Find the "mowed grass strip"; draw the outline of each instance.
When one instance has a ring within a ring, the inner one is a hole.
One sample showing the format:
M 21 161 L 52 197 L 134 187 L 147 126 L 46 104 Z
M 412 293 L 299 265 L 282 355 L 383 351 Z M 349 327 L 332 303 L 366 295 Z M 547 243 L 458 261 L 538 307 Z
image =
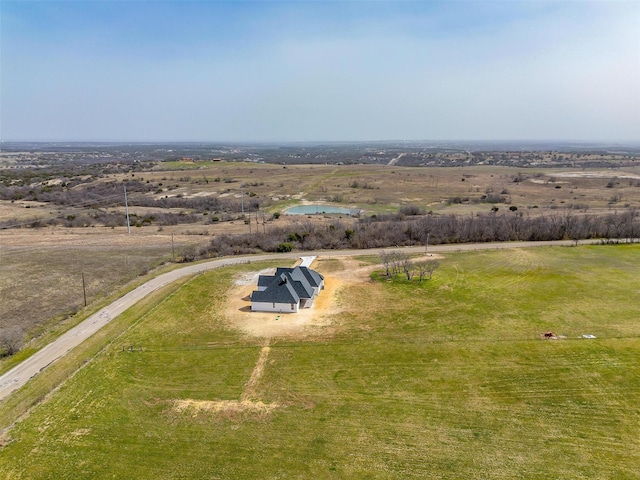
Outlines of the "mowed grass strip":
M 0 478 L 421 478 L 632 479 L 640 469 L 640 277 L 638 273 L 639 245 L 610 247 L 542 248 L 520 251 L 473 252 L 448 255 L 431 281 L 379 280 L 345 287 L 339 297 L 346 310 L 332 318 L 334 336 L 272 339 L 263 374 L 255 386 L 254 399 L 274 409 L 176 409 L 176 400 L 194 400 L 210 406 L 239 400 L 264 345 L 263 339 L 245 337 L 228 327 L 220 312 L 234 274 L 248 266 L 232 267 L 196 277 L 151 310 L 140 312 L 135 324 L 10 432 L 14 441 L 0 451 Z M 550 330 L 567 338 L 543 341 L 539 334 Z

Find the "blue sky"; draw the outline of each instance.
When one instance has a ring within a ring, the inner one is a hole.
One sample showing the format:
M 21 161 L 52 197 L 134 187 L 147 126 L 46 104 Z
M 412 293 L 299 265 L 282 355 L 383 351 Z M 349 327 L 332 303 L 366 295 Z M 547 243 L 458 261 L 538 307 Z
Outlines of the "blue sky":
M 0 139 L 7 140 L 78 141 L 283 141 L 432 140 L 527 140 L 640 141 L 640 2 L 451 1 L 447 2 L 323 2 L 57 1 L 38 2 L 3 0 L 0 4 Z

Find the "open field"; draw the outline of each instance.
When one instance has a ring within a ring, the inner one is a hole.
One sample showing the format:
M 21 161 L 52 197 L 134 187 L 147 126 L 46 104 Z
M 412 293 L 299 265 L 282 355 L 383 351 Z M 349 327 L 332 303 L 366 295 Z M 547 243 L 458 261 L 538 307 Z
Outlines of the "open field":
M 84 308 L 83 274 L 88 305 L 105 297 L 164 262 L 172 259 L 172 235 L 156 233 L 127 235 L 125 231 L 111 231 L 107 229 L 68 229 L 37 229 L 2 231 L 0 237 L 0 329 L 16 329 L 22 333 L 20 337 L 26 339 L 38 337 L 73 320 L 69 318 Z M 202 237 L 190 235 L 174 235 L 174 251 L 178 254 L 188 246 L 202 241 Z
M 640 207 L 640 166 L 610 169 L 550 168 L 525 168 L 475 165 L 460 167 L 411 167 L 375 165 L 281 165 L 219 162 L 214 164 L 207 163 L 187 172 L 167 169 L 170 165 L 160 164 L 148 171 L 97 176 L 89 182 L 72 187 L 76 194 L 89 187 L 107 183 L 122 185 L 133 181 L 148 191 L 130 192 L 131 211 L 140 217 L 157 215 L 158 209 L 149 202 L 163 201 L 212 200 L 223 202 L 227 213 L 221 214 L 222 206 L 205 208 L 164 207 L 163 211 L 192 213 L 200 215 L 199 224 L 211 223 L 212 217 L 237 218 L 241 210 L 241 200 L 244 195 L 246 213 L 255 211 L 257 206 L 271 212 L 282 211 L 287 207 L 304 201 L 325 203 L 363 209 L 368 215 L 395 212 L 402 206 L 413 206 L 436 213 L 457 213 L 488 212 L 493 204 L 504 209 L 513 206 L 524 212 L 539 214 L 550 211 L 600 212 L 629 207 Z M 34 200 L 43 196 L 26 195 L 22 200 L 0 202 L 0 219 L 14 219 L 17 224 L 33 219 L 67 218 L 70 214 L 78 216 L 86 209 L 76 204 L 57 206 Z M 100 204 L 100 209 L 106 213 L 123 213 L 124 200 L 121 187 L 117 195 Z M 143 224 L 141 228 L 153 228 L 161 223 L 156 219 Z M 143 201 L 143 206 L 135 206 Z
M 364 209 L 364 217 L 396 212 L 406 206 L 436 215 L 451 214 L 466 218 L 496 210 L 501 214 L 525 216 L 614 214 L 640 207 L 640 169 L 630 161 L 615 168 L 552 168 L 547 164 L 525 168 L 507 166 L 469 165 L 450 167 L 412 167 L 382 164 L 340 165 L 333 164 L 287 165 L 221 161 L 217 162 L 163 162 L 147 165 L 133 171 L 89 175 L 82 169 L 74 176 L 49 177 L 37 169 L 11 172 L 13 176 L 26 175 L 24 182 L 43 177 L 15 194 L 24 198 L 0 201 L 0 222 L 19 225 L 38 219 L 44 224 L 52 219 L 63 222 L 53 227 L 0 229 L 0 328 L 20 328 L 21 343 L 26 343 L 80 308 L 83 303 L 81 273 L 86 275 L 88 302 L 102 297 L 140 274 L 192 246 L 203 249 L 213 237 L 264 232 L 297 223 L 296 232 L 310 225 L 328 226 L 337 219 L 324 216 L 273 216 L 292 205 L 325 203 Z M 142 190 L 129 193 L 133 235 L 126 235 L 122 186 L 134 181 Z M 202 198 L 222 202 L 215 208 L 209 204 L 178 207 L 153 203 L 163 201 L 196 201 Z M 97 203 L 92 190 L 110 183 L 117 186 L 105 200 Z M 40 201 L 53 195 L 75 195 L 76 203 L 58 204 Z M 354 230 L 358 235 L 357 218 L 340 218 L 341 228 Z M 168 215 L 189 223 L 172 224 L 162 215 Z M 257 206 L 268 213 L 261 218 L 254 212 Z M 91 171 L 111 171 L 105 166 Z M 14 178 L 6 188 L 16 188 Z M 116 223 L 110 226 L 100 225 L 101 221 Z M 86 195 L 94 201 L 81 203 Z M 244 218 L 241 211 L 243 200 L 246 211 Z M 178 170 L 187 164 L 190 171 Z
M 102 339 L 105 348 L 63 386 L 8 433 L 12 440 L 0 452 L 0 478 L 495 478 L 632 479 L 640 469 L 640 322 L 639 245 L 596 247 L 550 248 L 446 254 L 432 281 L 370 280 L 372 261 L 334 258 L 317 262 L 313 267 L 334 281 L 330 309 L 319 309 L 313 322 L 259 336 L 243 322 L 236 296 L 245 294 L 246 285 L 237 284 L 241 276 L 269 265 L 234 267 L 195 277 L 164 296 L 132 308 L 118 322 L 121 334 L 113 341 Z M 559 338 L 543 341 L 539 334 L 552 330 Z M 293 316 L 282 316 L 277 322 L 295 322 Z

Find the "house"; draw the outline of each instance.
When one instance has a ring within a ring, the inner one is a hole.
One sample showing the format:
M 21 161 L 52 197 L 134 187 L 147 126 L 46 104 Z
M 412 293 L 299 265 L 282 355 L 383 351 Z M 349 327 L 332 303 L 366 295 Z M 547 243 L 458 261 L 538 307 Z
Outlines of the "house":
M 274 276 L 259 275 L 257 289 L 251 293 L 251 310 L 256 311 L 286 313 L 296 313 L 301 308 L 307 308 L 311 307 L 316 296 L 324 287 L 324 277 L 308 267 L 299 266 L 292 268 L 277 268 Z

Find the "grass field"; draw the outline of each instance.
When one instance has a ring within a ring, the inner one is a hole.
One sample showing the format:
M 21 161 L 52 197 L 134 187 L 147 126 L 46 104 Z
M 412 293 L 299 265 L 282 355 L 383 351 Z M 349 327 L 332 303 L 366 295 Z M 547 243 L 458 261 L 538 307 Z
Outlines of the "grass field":
M 305 335 L 266 339 L 249 337 L 231 328 L 221 313 L 235 274 L 250 267 L 233 267 L 194 277 L 167 296 L 131 309 L 119 319 L 122 332 L 54 394 L 9 432 L 12 441 L 0 451 L 0 478 L 261 478 L 352 478 L 633 479 L 640 470 L 640 245 L 628 245 L 455 253 L 440 260 L 441 266 L 430 282 L 375 279 L 343 288 L 337 299 L 343 310 L 332 318 L 332 327 Z M 330 276 L 342 260 L 319 261 L 316 268 Z M 562 338 L 542 341 L 540 334 L 550 330 Z
M 112 174 L 93 179 L 93 187 L 105 182 L 135 181 L 155 186 L 149 192 L 132 194 L 130 212 L 144 217 L 165 213 L 198 213 L 196 223 L 173 225 L 151 224 L 133 228 L 133 235 L 125 235 L 125 227 L 70 227 L 10 228 L 0 232 L 0 337 L 3 329 L 12 329 L 11 336 L 32 347 L 31 341 L 67 328 L 69 316 L 83 307 L 82 272 L 85 276 L 89 304 L 99 300 L 132 279 L 174 256 L 192 246 L 208 244 L 212 236 L 256 232 L 255 226 L 240 219 L 241 199 L 260 202 L 262 209 L 270 213 L 283 212 L 291 205 L 303 203 L 327 203 L 365 209 L 365 216 L 396 212 L 403 207 L 418 207 L 425 212 L 466 216 L 489 213 L 495 207 L 502 214 L 512 215 L 511 207 L 524 216 L 548 215 L 559 218 L 587 214 L 611 214 L 640 206 L 640 166 L 630 166 L 623 169 L 531 168 L 480 165 L 460 167 L 408 167 L 380 165 L 285 165 L 236 162 L 161 162 L 149 171 Z M 91 212 L 96 205 L 61 205 L 29 200 L 1 200 L 0 221 L 19 225 L 34 219 L 43 221 Z M 234 199 L 236 211 L 224 213 L 181 207 L 168 208 L 135 206 L 135 196 L 158 200 L 165 197 Z M 334 220 L 320 216 L 298 217 L 280 216 L 276 221 L 268 216 L 262 229 L 323 224 Z M 100 209 L 109 214 L 120 213 L 124 217 L 124 199 L 115 198 L 113 203 Z M 482 197 L 492 193 L 506 203 L 495 204 L 482 202 Z M 0 371 L 15 360 L 0 359 Z M 343 218 L 344 225 L 355 224 L 356 219 Z M 224 221 L 211 222 L 216 215 Z
M 93 308 L 102 300 L 127 284 L 144 276 L 147 272 L 172 259 L 172 234 L 151 233 L 126 235 L 126 230 L 114 233 L 109 229 L 80 229 L 80 233 L 49 229 L 43 229 L 35 233 L 31 229 L 27 232 L 16 230 L 0 234 L 0 323 L 0 331 L 5 328 L 18 328 L 25 343 L 33 339 L 38 342 L 51 340 L 51 335 L 58 335 L 76 322 L 77 313 L 84 313 L 83 274 L 88 308 Z M 207 239 L 196 236 L 176 235 L 174 250 L 178 255 L 190 244 L 202 243 Z M 0 372 L 15 361 L 11 357 L 0 358 Z M 26 351 L 35 345 L 29 344 Z

